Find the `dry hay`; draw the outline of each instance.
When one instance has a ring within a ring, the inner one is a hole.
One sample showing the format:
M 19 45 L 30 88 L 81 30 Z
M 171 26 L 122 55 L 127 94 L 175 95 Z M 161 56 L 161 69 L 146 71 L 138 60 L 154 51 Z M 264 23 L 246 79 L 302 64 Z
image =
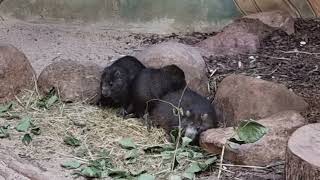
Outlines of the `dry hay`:
M 162 129 L 151 128 L 150 133 L 142 122 L 137 119 L 129 119 L 125 120 L 116 116 L 115 109 L 102 109 L 98 107 L 88 105 L 81 103 L 74 103 L 66 104 L 59 102 L 55 104 L 48 110 L 39 108 L 36 104 L 39 97 L 36 91 L 26 90 L 17 97 L 12 110 L 7 115 L 6 119 L 18 117 L 31 117 L 35 125 L 39 126 L 41 130 L 41 135 L 35 137 L 29 146 L 24 146 L 20 140 L 21 144 L 14 146 L 25 152 L 25 156 L 29 156 L 35 159 L 49 159 L 52 154 L 58 154 L 67 157 L 76 159 L 82 162 L 86 162 L 93 159 L 103 150 L 109 151 L 112 162 L 117 168 L 136 172 L 143 169 L 148 171 L 148 173 L 155 174 L 161 177 L 161 172 L 164 175 L 170 171 L 170 160 L 166 164 L 160 155 L 143 154 L 142 148 L 168 143 Z M 131 164 L 126 162 L 124 158 L 126 150 L 120 147 L 118 141 L 124 138 L 132 138 L 135 143 L 139 148 L 140 154 L 137 158 L 137 161 Z M 80 147 L 70 147 L 64 143 L 64 138 L 71 134 L 82 142 Z M 12 130 L 10 133 L 10 139 L 17 139 L 21 138 L 21 134 Z M 11 127 L 15 127 L 20 120 L 10 120 Z M 1 118 L 0 125 L 9 121 Z

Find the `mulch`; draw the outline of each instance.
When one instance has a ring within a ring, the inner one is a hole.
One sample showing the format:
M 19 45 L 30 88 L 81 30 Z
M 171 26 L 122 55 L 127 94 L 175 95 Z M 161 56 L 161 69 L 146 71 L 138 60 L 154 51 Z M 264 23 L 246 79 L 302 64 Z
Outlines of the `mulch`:
M 320 19 L 297 19 L 295 22 L 295 33 L 289 36 L 281 30 L 276 30 L 262 41 L 261 46 L 255 54 L 242 54 L 234 56 L 220 56 L 222 57 L 213 56 L 205 58 L 208 69 L 208 75 L 212 89 L 212 96 L 216 91 L 216 87 L 223 78 L 231 74 L 242 74 L 255 77 L 274 82 L 283 84 L 305 99 L 309 105 L 308 110 L 302 115 L 311 123 L 320 122 L 320 31 Z M 186 34 L 157 35 L 145 36 L 137 36 L 137 38 L 142 39 L 144 44 L 149 45 L 171 40 L 175 40 L 184 44 L 193 45 L 207 38 L 216 34 L 216 32 L 208 33 L 203 33 L 195 32 Z M 240 179 L 280 179 L 283 172 L 283 165 L 266 170 L 247 170 L 236 168 L 228 169 L 235 173 L 227 173 L 226 179 L 232 179 L 236 177 Z

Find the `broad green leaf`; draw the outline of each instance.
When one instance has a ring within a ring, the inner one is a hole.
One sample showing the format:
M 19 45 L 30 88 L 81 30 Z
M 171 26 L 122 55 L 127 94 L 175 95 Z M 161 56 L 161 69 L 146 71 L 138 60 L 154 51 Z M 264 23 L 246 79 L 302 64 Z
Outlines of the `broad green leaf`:
M 1 105 L 0 108 L 0 114 L 4 113 L 8 111 L 13 107 L 13 103 L 10 103 L 6 105 Z
M 64 142 L 68 145 L 76 147 L 76 146 L 80 146 L 81 145 L 81 141 L 76 138 L 72 136 L 67 136 L 64 140 Z
M 46 108 L 50 108 L 54 103 L 58 101 L 58 96 L 56 95 L 51 96 L 46 102 L 46 106 L 45 104 Z
M 198 162 L 194 162 L 192 163 L 191 163 L 189 167 L 185 170 L 185 172 L 190 173 L 195 173 L 203 171 L 202 170 L 199 166 Z
M 97 178 L 101 177 L 101 171 L 95 168 L 96 167 L 92 167 L 88 166 L 90 167 L 86 167 L 81 170 L 81 175 L 82 175 L 88 178 Z
M 126 160 L 135 159 L 137 156 L 138 158 L 138 150 L 137 149 L 133 149 L 129 151 L 125 154 L 125 158 Z
M 194 179 L 195 175 L 195 173 L 185 172 L 181 175 L 184 177 L 191 180 Z
M 162 159 L 167 160 L 174 158 L 173 157 L 174 151 L 163 151 L 165 152 L 161 152 Z
M 115 178 L 124 178 L 128 177 L 128 172 L 123 170 L 117 169 L 109 169 L 108 174 L 108 176 Z
M 77 161 L 73 160 L 72 161 L 68 161 L 60 165 L 63 167 L 67 169 L 76 169 L 80 167 L 81 165 L 81 163 Z
M 178 175 L 170 175 L 169 178 L 169 180 L 182 180 L 182 178 Z
M 16 127 L 16 130 L 20 132 L 27 132 L 29 128 L 30 128 L 32 124 L 31 119 L 30 117 L 26 117 L 22 119 Z
M 208 167 L 216 162 L 217 158 L 215 157 L 207 159 L 205 162 L 198 163 L 198 164 L 201 169 L 201 171 L 206 171 Z
M 119 142 L 120 146 L 125 149 L 130 149 L 128 150 L 132 149 L 135 149 L 136 147 L 136 146 L 131 138 L 123 138 L 125 139 L 121 139 Z
M 39 127 L 34 127 L 31 129 L 31 133 L 35 135 L 40 135 L 41 133 L 41 131 Z
M 204 157 L 205 156 L 201 153 L 192 151 L 192 158 L 195 159 L 199 159 Z
M 136 171 L 130 171 L 130 174 L 133 176 L 138 176 L 146 173 L 147 171 L 143 169 L 142 170 Z
M 8 131 L 9 125 L 5 126 L 1 126 L 0 129 L 0 138 L 5 138 L 9 137 L 9 135 Z
M 170 135 L 171 139 L 174 144 L 176 144 L 179 132 L 179 128 L 174 128 L 176 129 L 171 130 Z
M 187 137 L 183 137 L 182 140 L 182 147 L 187 147 L 185 146 L 189 145 L 192 141 L 193 140 Z
M 24 135 L 22 139 L 23 144 L 27 146 L 28 145 L 29 145 L 32 140 L 32 138 L 30 134 L 28 133 Z
M 178 153 L 177 156 L 177 161 L 181 162 L 180 161 L 180 160 L 190 157 L 190 153 L 188 152 L 180 152 L 182 153 Z
M 49 108 L 58 100 L 58 96 L 56 95 L 55 90 L 53 87 L 48 94 L 40 99 L 37 103 L 38 108 L 39 107 L 48 109 Z
M 143 149 L 145 153 L 152 154 L 156 154 L 166 151 L 172 151 L 176 148 L 171 144 L 163 144 L 165 145 L 161 145 L 151 146 Z
M 217 160 L 217 157 L 214 157 L 207 159 L 205 162 L 206 165 L 210 165 L 214 164 Z
M 89 160 L 90 166 L 93 166 L 97 168 L 98 169 L 102 170 L 106 170 L 108 168 L 113 168 L 112 161 L 111 163 L 110 159 L 106 158 L 99 158 L 101 159 L 98 159 L 90 161 Z
M 155 177 L 152 175 L 145 173 L 146 174 L 141 174 L 138 178 L 138 180 L 155 180 Z
M 237 134 L 240 140 L 240 141 L 244 141 L 246 143 L 253 143 L 259 140 L 260 139 L 267 133 L 268 129 L 262 125 L 255 121 L 249 120 L 251 121 L 243 121 L 241 122 L 237 131 Z

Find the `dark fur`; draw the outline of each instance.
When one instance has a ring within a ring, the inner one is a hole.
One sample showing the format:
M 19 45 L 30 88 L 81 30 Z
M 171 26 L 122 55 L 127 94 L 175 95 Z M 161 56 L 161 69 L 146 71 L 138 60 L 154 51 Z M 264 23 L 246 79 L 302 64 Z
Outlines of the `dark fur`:
M 175 91 L 182 88 L 186 87 L 185 75 L 183 71 L 178 66 L 174 65 L 169 65 L 159 69 L 149 68 L 143 69 L 136 77 L 132 85 L 132 93 L 131 100 L 133 109 L 133 113 L 138 117 L 142 117 L 146 111 L 146 103 L 153 99 L 160 99 L 161 97 L 169 92 Z M 148 110 L 152 109 L 152 103 L 148 103 Z
M 196 134 L 192 134 L 195 136 L 189 137 L 197 144 L 200 134 L 204 131 L 211 128 L 216 128 L 218 125 L 218 120 L 215 108 L 206 98 L 202 96 L 188 88 L 187 88 L 184 94 L 181 102 L 181 106 L 183 110 L 183 114 L 181 117 L 181 125 L 182 129 L 186 130 L 188 126 L 195 129 Z M 163 128 L 169 133 L 174 129 L 179 127 L 179 117 L 177 116 L 177 112 L 173 112 L 173 107 L 167 103 L 161 102 L 156 102 L 154 109 L 150 113 L 150 117 L 155 125 Z M 162 98 L 163 101 L 169 102 L 177 106 L 178 106 L 183 90 L 179 90 L 174 92 L 169 93 Z M 201 115 L 208 114 L 206 120 L 202 120 Z M 190 116 L 186 116 L 187 112 L 188 111 L 190 112 Z
M 134 57 L 130 56 L 126 56 L 117 60 L 111 65 L 105 68 L 102 74 L 100 88 L 101 86 L 101 97 L 100 104 L 104 106 L 122 107 L 125 109 L 127 108 L 129 101 L 129 95 L 131 84 L 138 73 L 146 67 L 138 60 Z

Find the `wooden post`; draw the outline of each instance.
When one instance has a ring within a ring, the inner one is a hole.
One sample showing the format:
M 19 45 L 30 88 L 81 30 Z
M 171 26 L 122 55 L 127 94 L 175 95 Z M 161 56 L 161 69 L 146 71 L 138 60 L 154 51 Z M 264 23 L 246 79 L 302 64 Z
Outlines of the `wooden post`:
M 286 153 L 285 176 L 286 180 L 320 180 L 320 123 L 315 124 L 310 124 L 302 127 L 296 130 L 289 139 Z

